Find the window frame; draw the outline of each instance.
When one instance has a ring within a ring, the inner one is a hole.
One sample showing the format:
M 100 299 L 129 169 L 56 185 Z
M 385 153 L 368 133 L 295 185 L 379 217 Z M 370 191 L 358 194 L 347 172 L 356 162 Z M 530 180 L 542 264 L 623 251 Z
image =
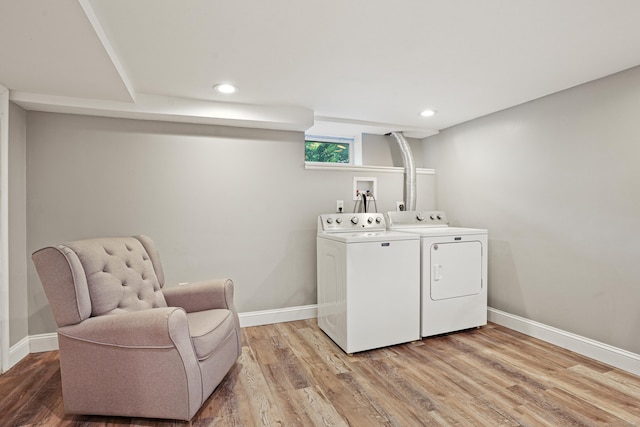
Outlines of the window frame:
M 305 152 L 306 150 L 306 145 L 307 141 L 348 144 L 349 146 L 349 162 L 345 163 L 329 162 L 323 162 L 305 161 L 305 165 L 314 165 L 318 166 L 325 165 L 330 165 L 338 167 L 345 167 L 362 165 L 362 140 L 361 135 L 348 136 L 344 135 L 327 135 L 309 134 L 305 133 Z

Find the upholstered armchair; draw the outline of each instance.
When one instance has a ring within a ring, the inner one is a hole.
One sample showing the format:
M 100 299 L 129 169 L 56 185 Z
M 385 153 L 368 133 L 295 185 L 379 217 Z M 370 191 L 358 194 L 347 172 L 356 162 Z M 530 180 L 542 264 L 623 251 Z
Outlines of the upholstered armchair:
M 130 237 L 82 240 L 44 248 L 35 252 L 32 257 L 57 323 L 64 407 L 66 413 L 178 419 L 190 420 L 234 365 L 241 351 L 241 342 L 238 316 L 233 304 L 233 282 L 227 278 L 164 289 L 164 275 L 158 252 L 152 240 L 145 236 Z

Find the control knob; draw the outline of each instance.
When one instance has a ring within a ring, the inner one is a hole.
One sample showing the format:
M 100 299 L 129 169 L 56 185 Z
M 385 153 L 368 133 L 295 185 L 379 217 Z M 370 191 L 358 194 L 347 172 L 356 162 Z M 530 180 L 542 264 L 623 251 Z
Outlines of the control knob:
M 442 220 L 442 215 L 440 214 L 438 214 L 437 217 L 438 220 Z
M 367 220 L 368 223 L 371 224 L 373 223 L 373 218 L 371 217 L 370 216 Z
M 380 224 L 382 220 L 382 218 L 380 217 L 376 217 L 375 222 L 378 224 Z
M 342 220 L 342 218 L 336 218 L 336 222 L 337 224 L 341 224 Z
M 358 217 L 352 217 L 351 219 L 351 223 L 355 225 L 355 223 L 356 225 L 359 221 Z
M 435 215 L 431 214 L 430 217 L 431 220 L 435 220 L 436 219 Z
M 416 219 L 419 221 L 423 221 L 424 220 L 424 216 L 422 212 L 420 212 L 416 215 Z
M 327 218 L 326 221 L 328 224 L 332 224 L 333 223 L 333 219 L 331 218 Z

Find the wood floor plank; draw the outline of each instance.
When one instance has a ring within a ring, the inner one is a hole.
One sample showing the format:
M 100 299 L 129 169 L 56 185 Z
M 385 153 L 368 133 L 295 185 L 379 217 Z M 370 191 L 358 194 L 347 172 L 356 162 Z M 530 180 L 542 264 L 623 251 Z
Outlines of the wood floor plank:
M 547 396 L 553 399 L 559 406 L 572 413 L 575 418 L 579 420 L 582 424 L 592 426 L 605 425 L 620 426 L 618 427 L 632 426 L 632 424 L 601 407 L 598 406 L 576 396 L 564 390 L 555 388 L 551 388 L 546 391 Z
M 228 426 L 238 426 L 251 425 L 251 420 L 250 397 L 246 393 L 246 389 L 239 383 L 239 378 L 242 373 L 242 363 L 239 361 L 232 369 L 213 395 L 209 398 L 207 402 L 196 415 L 193 423 L 193 427 L 203 427 L 216 424 Z
M 522 426 L 541 427 L 559 427 L 556 421 L 552 420 L 542 411 L 532 405 L 524 404 L 525 405 L 520 405 L 513 408 L 513 415 Z
M 577 364 L 581 364 L 601 373 L 605 373 L 611 371 L 612 367 L 601 362 L 580 355 L 574 352 L 541 340 L 523 334 L 517 331 L 496 325 L 492 325 L 494 330 L 491 334 L 496 335 L 505 335 L 511 338 L 514 343 L 522 343 L 528 347 L 532 352 L 544 358 L 551 357 L 556 361 L 563 360 L 567 367 L 573 366 Z M 481 328 L 481 331 L 486 331 L 486 328 Z
M 373 425 L 402 426 L 423 425 L 438 425 L 432 423 L 433 419 L 429 412 L 420 413 L 416 413 L 413 408 L 404 401 L 398 399 L 397 395 L 390 393 L 388 388 L 380 384 L 378 378 L 366 377 L 351 372 L 339 375 L 341 380 L 346 382 L 351 389 L 359 391 L 360 399 L 364 400 L 367 408 L 370 412 L 366 412 L 367 418 L 376 420 L 376 424 L 369 424 Z M 354 425 L 366 425 L 356 418 L 349 421 Z
M 47 358 L 45 354 L 31 369 L 25 369 L 22 374 L 26 376 L 26 381 L 16 385 L 13 385 L 16 381 L 12 381 L 13 389 L 13 394 L 9 393 L 7 398 L 14 396 L 13 404 L 7 407 L 3 406 L 1 413 L 7 412 L 15 414 L 12 418 L 7 417 L 7 423 L 18 425 L 38 424 L 49 410 L 46 406 L 48 403 L 46 397 L 60 387 L 60 372 L 58 363 L 46 363 Z M 13 379 L 18 380 L 22 377 L 17 376 Z M 6 399 L 10 403 L 11 399 Z
M 532 406 L 536 408 L 536 412 L 541 412 L 545 414 L 545 420 L 551 421 L 552 425 L 561 426 L 583 426 L 579 419 L 576 418 L 573 413 L 566 410 L 561 406 L 558 406 L 557 402 L 550 398 L 545 392 L 547 390 L 533 389 L 529 389 L 525 388 L 520 385 L 516 385 L 509 388 L 513 393 L 517 394 L 523 398 L 526 406 Z
M 495 350 L 486 348 L 482 340 L 470 339 L 466 334 L 457 334 L 451 337 L 454 345 L 458 350 L 468 349 L 468 351 L 476 350 L 484 360 L 489 360 L 497 365 L 504 367 L 509 372 L 522 373 L 526 372 L 526 375 L 515 375 L 512 380 L 517 383 L 526 382 L 529 387 L 533 387 L 544 389 L 547 381 L 552 377 L 564 369 L 561 365 L 555 364 L 530 355 L 529 351 L 514 351 L 511 349 L 501 349 Z
M 560 374 L 558 378 L 554 378 L 562 389 L 594 404 L 621 418 L 631 422 L 636 422 L 640 417 L 640 394 L 633 387 L 631 392 L 620 391 L 617 387 L 613 387 L 606 381 L 601 380 L 602 374 L 595 373 L 588 368 L 580 366 L 576 366 Z M 622 387 L 627 390 L 630 388 Z
M 529 348 L 522 352 L 514 352 L 507 350 L 502 350 L 500 355 L 494 354 L 495 359 L 508 360 L 516 368 L 527 371 L 529 376 L 538 381 L 548 383 L 554 389 L 554 394 L 559 395 L 557 387 L 564 387 L 562 393 L 568 391 L 567 395 L 572 396 L 576 399 L 599 400 L 599 396 L 606 396 L 605 401 L 598 402 L 602 408 L 602 413 L 598 410 L 592 411 L 593 417 L 597 419 L 599 417 L 607 418 L 607 414 L 617 414 L 620 418 L 614 415 L 615 419 L 611 424 L 607 422 L 603 425 L 626 425 L 624 420 L 630 420 L 640 416 L 637 405 L 640 395 L 635 392 L 635 396 L 628 387 L 623 387 L 624 391 L 620 391 L 609 387 L 607 377 L 602 374 L 603 370 L 598 365 L 598 373 L 581 365 L 574 365 L 562 370 L 562 364 L 555 363 L 554 356 L 547 354 L 543 357 Z M 456 339 L 465 341 L 469 343 L 468 337 L 456 335 Z M 569 370 L 583 373 L 583 375 L 568 375 Z M 586 400 L 581 400 L 585 403 L 584 407 L 588 407 Z M 591 362 L 587 364 L 594 366 Z M 582 377 L 583 381 L 579 381 Z
M 375 425 L 388 425 L 389 419 L 379 412 L 376 406 L 376 401 L 372 402 L 371 397 L 354 378 L 351 372 L 336 375 L 332 370 L 330 366 L 322 363 L 308 366 L 308 374 L 315 384 L 321 388 L 327 398 L 350 425 L 374 426 Z
M 470 392 L 477 396 L 484 396 L 485 399 L 493 403 L 494 408 L 504 408 L 519 405 L 521 401 L 508 392 L 507 388 L 515 384 L 511 378 L 505 378 L 501 375 L 496 375 L 495 371 L 478 369 L 478 364 L 474 361 L 473 356 L 463 353 L 459 353 L 455 357 L 447 357 L 446 362 L 444 361 L 443 357 L 450 354 L 449 348 L 445 346 L 438 348 L 438 346 L 431 345 L 426 348 L 428 351 L 423 350 L 418 353 L 423 357 L 419 360 L 424 360 L 425 354 L 433 361 L 439 361 L 438 364 L 433 363 L 429 365 L 426 363 L 422 363 L 412 366 L 419 366 L 423 369 L 437 372 L 442 369 L 446 369 L 450 367 L 451 371 L 467 379 L 473 386 Z M 425 375 L 418 371 L 413 377 L 419 378 Z
M 409 369 L 403 369 L 391 358 L 384 359 L 375 359 L 364 362 L 359 362 L 356 364 L 360 369 L 353 371 L 376 379 L 379 386 L 385 389 L 387 393 L 392 394 L 398 399 L 405 402 L 418 412 L 430 412 L 436 409 L 436 406 L 429 394 L 428 391 L 418 385 L 411 376 L 408 375 Z
M 513 340 L 509 335 L 497 333 L 490 336 L 477 329 L 473 334 L 455 334 L 454 339 L 462 340 L 487 354 L 500 354 L 513 359 L 520 360 L 529 364 L 530 367 L 546 372 L 551 375 L 555 372 L 565 369 L 575 365 L 575 361 L 571 360 L 570 361 L 563 357 L 558 357 L 554 354 L 549 352 L 540 353 L 534 343 L 528 342 L 519 342 L 518 345 L 513 345 Z
M 637 376 L 627 372 L 620 370 L 615 369 L 605 373 L 603 377 L 613 381 L 616 387 L 626 389 L 630 393 L 636 395 L 640 395 L 640 384 L 637 380 Z
M 297 349 L 301 346 L 307 350 L 301 355 L 304 359 L 314 362 L 305 364 L 308 376 L 321 388 L 337 410 L 347 421 L 349 425 L 356 426 L 397 425 L 380 408 L 377 398 L 367 391 L 369 384 L 362 385 L 349 370 L 345 370 L 342 363 L 343 357 L 351 367 L 360 360 L 370 359 L 375 352 L 367 352 L 349 356 L 344 355 L 334 343 L 328 341 L 314 323 L 306 330 L 300 330 L 296 339 L 290 335 L 290 341 L 293 348 Z M 317 353 L 318 338 L 330 351 L 329 356 L 321 357 L 323 353 Z M 312 350 L 316 356 L 314 357 L 308 356 Z M 334 352 L 339 352 L 337 356 Z
M 191 422 L 110 417 L 65 415 L 63 411 L 58 352 L 32 354 L 7 373 L 0 376 L 0 426 L 67 426 L 71 427 L 136 426 L 152 427 L 187 426 L 422 426 L 535 426 L 613 426 L 617 427 L 640 426 L 640 377 L 494 324 L 482 328 L 428 338 L 415 342 L 347 355 L 319 329 L 314 319 L 242 329 L 242 356 Z
M 537 381 L 547 383 L 551 387 L 555 389 L 561 388 L 577 398 L 593 401 L 598 401 L 602 396 L 606 396 L 605 401 L 599 403 L 606 412 L 620 415 L 623 419 L 633 419 L 640 416 L 640 409 L 637 404 L 640 400 L 640 394 L 634 393 L 627 387 L 617 386 L 624 388 L 620 390 L 611 386 L 606 376 L 602 375 L 602 369 L 598 366 L 598 372 L 578 364 L 565 369 L 559 369 L 557 364 L 553 365 L 550 355 L 544 358 L 533 356 L 537 353 L 528 352 L 515 354 L 505 351 L 498 355 L 494 354 L 495 359 L 507 360 L 516 368 L 527 371 L 529 376 Z M 580 374 L 576 375 L 569 372 L 575 372 Z M 594 366 L 591 362 L 587 365 Z
M 251 403 L 250 407 L 252 419 L 255 425 L 283 425 L 283 416 L 278 405 L 276 403 L 276 399 L 272 394 L 253 352 L 251 348 L 243 348 L 243 352 L 240 358 L 240 362 L 243 366 L 243 374 L 240 380 L 248 395 L 251 396 Z
M 317 351 L 317 348 L 314 343 L 304 338 L 304 332 L 294 332 L 283 335 L 283 338 L 298 360 L 303 366 L 307 366 L 324 363 L 325 359 L 322 353 Z M 289 323 L 298 323 L 296 322 L 286 322 Z
M 453 362 L 454 358 L 458 358 L 461 353 L 469 357 L 472 364 L 475 365 L 475 371 L 465 372 L 468 376 L 470 372 L 474 372 L 474 375 L 484 375 L 479 373 L 490 373 L 492 377 L 493 381 L 499 381 L 507 388 L 516 385 L 521 385 L 526 388 L 545 389 L 545 385 L 531 378 L 526 371 L 515 368 L 510 361 L 501 359 L 499 354 L 488 352 L 478 352 L 467 346 L 463 345 L 452 336 L 445 336 L 434 342 L 432 346 L 438 349 L 442 357 L 449 353 L 448 359 L 442 359 L 450 366 Z
M 300 330 L 300 335 L 320 356 L 334 371 L 336 374 L 341 373 L 350 372 L 349 363 L 349 358 L 352 357 L 344 354 L 340 348 L 323 334 L 319 334 L 318 331 L 311 328 Z
M 296 406 L 295 414 L 304 414 L 306 419 L 310 422 L 305 422 L 298 425 L 307 425 L 331 427 L 334 426 L 339 427 L 348 426 L 348 424 L 331 403 L 317 386 L 289 391 L 289 394 L 292 396 L 291 403 Z
M 440 356 L 430 352 L 433 361 L 427 369 L 423 363 L 411 369 L 417 373 L 411 377 L 417 378 L 416 383 L 423 389 L 428 390 L 432 397 L 435 408 L 434 412 L 449 413 L 451 417 L 455 419 L 456 414 L 462 415 L 464 422 L 470 422 L 474 425 L 518 425 L 508 416 L 507 411 L 496 409 L 500 406 L 488 404 L 496 401 L 496 396 L 473 380 L 477 375 L 470 376 L 466 375 L 464 370 L 458 369 L 456 361 L 460 356 L 465 357 L 460 353 L 453 357 L 448 357 L 446 362 Z M 424 383 L 420 380 L 428 377 L 430 382 Z M 505 399 L 497 399 L 503 403 Z
M 580 378 L 584 378 L 590 382 L 598 391 L 605 392 L 607 396 L 616 395 L 622 400 L 627 400 L 626 397 L 629 397 L 629 403 L 640 403 L 640 384 L 623 381 L 617 379 L 608 372 L 604 375 L 598 373 L 582 365 L 577 365 L 569 368 L 568 372 L 578 374 Z M 640 405 L 634 405 L 633 409 L 640 411 Z
M 430 418 L 430 413 L 437 408 L 426 390 L 422 390 L 415 387 L 415 383 L 410 377 L 400 378 L 392 360 L 384 359 L 365 359 L 354 363 L 354 371 L 350 378 L 351 383 L 357 383 L 366 393 L 369 401 L 378 412 L 382 412 L 380 408 L 387 406 L 395 408 L 395 413 L 401 413 L 405 423 Z M 386 418 L 392 419 L 394 417 L 385 410 Z

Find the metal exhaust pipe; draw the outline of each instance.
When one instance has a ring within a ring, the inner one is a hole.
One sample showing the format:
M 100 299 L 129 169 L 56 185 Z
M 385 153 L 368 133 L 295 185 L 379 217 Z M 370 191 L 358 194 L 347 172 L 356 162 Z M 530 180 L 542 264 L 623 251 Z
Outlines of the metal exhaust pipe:
M 395 132 L 390 132 L 396 139 L 399 145 L 402 155 L 405 172 L 404 198 L 405 206 L 405 210 L 410 211 L 414 211 L 416 208 L 416 198 L 417 194 L 416 183 L 416 169 L 411 148 L 401 132 Z

